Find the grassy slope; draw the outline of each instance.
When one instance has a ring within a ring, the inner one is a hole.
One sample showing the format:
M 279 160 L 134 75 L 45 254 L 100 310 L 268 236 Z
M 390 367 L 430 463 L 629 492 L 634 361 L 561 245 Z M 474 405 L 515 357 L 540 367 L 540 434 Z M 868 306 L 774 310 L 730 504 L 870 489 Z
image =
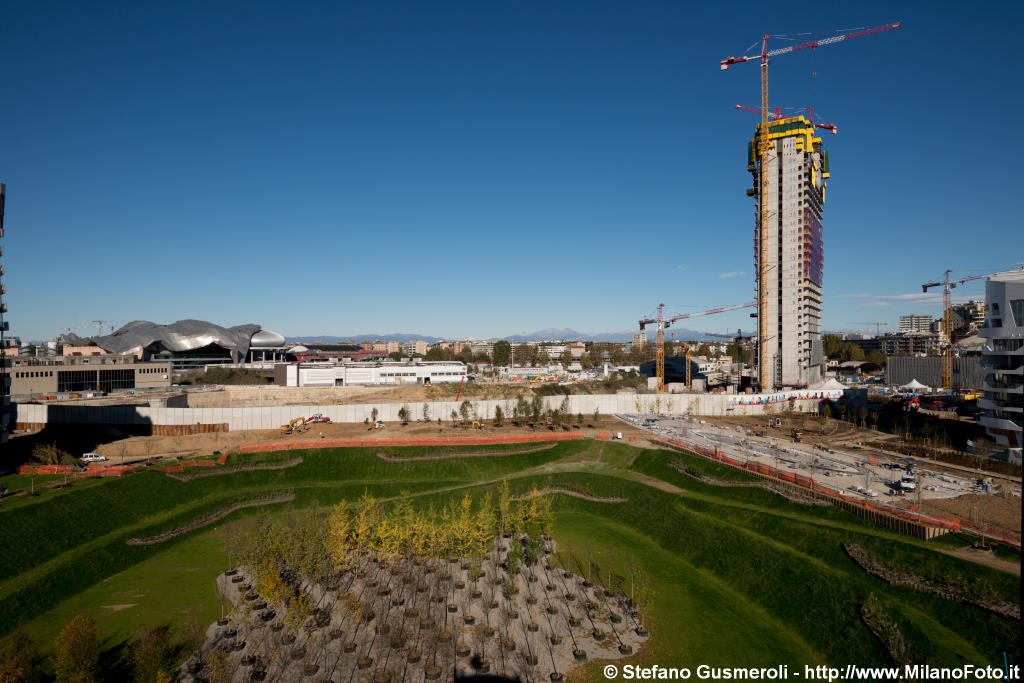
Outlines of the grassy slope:
M 191 618 L 197 618 L 204 627 L 220 615 L 219 600 L 213 579 L 226 567 L 223 536 L 219 528 L 197 534 L 186 542 L 173 545 L 64 601 L 26 624 L 27 631 L 45 650 L 72 616 L 82 612 L 94 615 L 106 646 L 115 646 L 129 637 L 140 624 L 148 625 L 165 624 L 178 629 Z
M 894 534 L 835 508 L 805 508 L 758 489 L 708 487 L 668 467 L 677 458 L 719 479 L 738 473 L 683 454 L 635 449 L 623 444 L 574 442 L 536 453 L 410 463 L 385 463 L 375 456 L 376 448 L 266 454 L 265 459 L 304 457 L 302 465 L 285 470 L 234 474 L 182 483 L 149 472 L 65 493 L 46 502 L 0 511 L 0 539 L 11 552 L 0 558 L 0 631 L 9 631 L 17 614 L 39 617 L 29 624 L 31 632 L 45 638 L 69 615 L 84 609 L 98 617 L 104 633 L 115 639 L 127 636 L 135 624 L 181 620 L 174 591 L 193 596 L 209 621 L 218 607 L 210 586 L 219 560 L 203 564 L 220 542 L 208 529 L 156 547 L 126 547 L 123 539 L 172 528 L 241 497 L 286 488 L 296 490 L 296 507 L 357 497 L 364 489 L 385 497 L 412 490 L 422 503 L 443 501 L 508 477 L 517 490 L 554 483 L 630 498 L 628 505 L 606 505 L 559 496 L 556 536 L 581 548 L 585 537 L 613 548 L 623 563 L 631 552 L 650 569 L 659 596 L 654 609 L 655 642 L 638 657 L 650 663 L 705 661 L 765 663 L 842 661 L 883 662 L 885 653 L 860 621 L 857 610 L 869 593 L 876 593 L 914 643 L 915 662 L 988 661 L 1004 648 L 1016 654 L 1020 624 L 909 590 L 890 587 L 865 574 L 842 553 L 841 542 L 853 540 L 909 567 L 988 581 L 1007 597 L 1019 599 L 1019 582 L 1013 577 L 931 551 L 923 542 Z M 670 493 L 647 486 L 656 480 L 672 483 L 684 493 Z M 101 605 L 133 604 L 137 606 L 117 612 Z M 231 520 L 257 514 L 250 510 L 234 513 Z M 43 542 L 26 543 L 42 534 Z

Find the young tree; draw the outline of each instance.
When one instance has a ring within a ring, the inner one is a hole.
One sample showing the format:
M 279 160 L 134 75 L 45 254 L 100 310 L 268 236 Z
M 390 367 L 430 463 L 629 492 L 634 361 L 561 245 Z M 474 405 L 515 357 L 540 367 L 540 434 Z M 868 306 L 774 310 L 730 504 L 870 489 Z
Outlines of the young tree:
M 494 426 L 499 427 L 503 425 L 504 415 L 504 411 L 500 405 L 496 405 L 494 409 Z
M 494 343 L 492 351 L 494 366 L 506 366 L 510 365 L 511 359 L 511 346 L 508 341 L 500 340 Z
M 429 404 L 425 402 L 422 407 L 422 418 L 424 423 L 430 422 L 430 408 Z
M 210 683 L 229 683 L 232 676 L 232 671 L 229 653 L 220 647 L 211 652 L 208 659 L 209 675 L 209 679 Z
M 371 411 L 370 418 L 371 422 L 376 422 L 378 419 L 379 414 L 378 410 L 375 406 Z
M 18 683 L 38 680 L 38 653 L 34 643 L 29 635 L 24 630 L 20 620 L 17 627 L 0 649 L 0 683 Z
M 514 421 L 524 421 L 529 418 L 530 410 L 528 403 L 523 396 L 519 396 L 514 407 Z
M 543 413 L 544 407 L 542 398 L 538 396 L 534 396 L 530 405 L 532 422 L 536 423 L 540 421 Z
M 159 680 L 163 677 L 170 681 L 170 672 L 174 670 L 173 649 L 169 637 L 168 627 L 162 625 L 150 628 L 140 627 L 129 644 L 130 656 L 133 679 L 139 683 L 148 683 Z
M 83 614 L 78 614 L 71 619 L 60 632 L 54 643 L 54 668 L 57 683 L 93 683 L 97 678 L 100 649 L 96 624 L 90 616 Z
M 472 403 L 468 400 L 464 400 L 459 408 L 459 413 L 461 416 L 464 423 L 469 421 L 470 416 L 472 409 Z
M 399 419 L 403 425 L 407 424 L 409 420 L 410 415 L 408 407 L 404 403 L 398 411 L 398 415 Z

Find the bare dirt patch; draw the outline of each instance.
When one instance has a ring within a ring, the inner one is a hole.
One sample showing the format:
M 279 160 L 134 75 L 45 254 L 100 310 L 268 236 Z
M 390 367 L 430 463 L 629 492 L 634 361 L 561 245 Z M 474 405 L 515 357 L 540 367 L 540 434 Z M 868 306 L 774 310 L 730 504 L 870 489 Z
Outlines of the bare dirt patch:
M 373 429 L 362 423 L 328 423 L 312 425 L 301 432 L 284 434 L 278 430 L 248 430 L 176 436 L 131 436 L 97 432 L 99 444 L 90 449 L 110 458 L 110 464 L 119 465 L 151 458 L 187 458 L 207 456 L 216 451 L 228 452 L 243 444 L 279 441 L 284 449 L 289 441 L 304 441 L 312 439 L 356 438 L 363 439 L 420 438 L 443 438 L 473 436 L 494 436 L 553 433 L 545 427 L 530 428 L 524 425 L 517 426 L 507 422 L 500 428 L 488 423 L 483 430 L 455 426 L 446 421 L 439 427 L 436 422 L 426 423 L 411 422 L 404 426 L 399 423 L 386 423 L 385 429 Z M 586 437 L 595 437 L 598 432 L 627 432 L 624 423 L 611 416 L 602 416 L 595 422 L 590 416 L 581 429 L 574 428 L 570 431 L 582 433 Z M 644 445 L 639 438 L 633 445 Z M 81 426 L 85 431 L 91 427 Z
M 131 603 L 129 604 L 107 605 L 100 606 L 103 608 L 109 610 L 112 612 L 117 612 L 137 605 L 137 603 Z
M 1021 533 L 1022 502 L 1020 497 L 970 494 L 953 498 L 927 499 L 923 504 L 925 514 L 940 516 L 955 516 L 965 520 L 984 523 L 989 526 L 1008 530 L 1017 534 Z

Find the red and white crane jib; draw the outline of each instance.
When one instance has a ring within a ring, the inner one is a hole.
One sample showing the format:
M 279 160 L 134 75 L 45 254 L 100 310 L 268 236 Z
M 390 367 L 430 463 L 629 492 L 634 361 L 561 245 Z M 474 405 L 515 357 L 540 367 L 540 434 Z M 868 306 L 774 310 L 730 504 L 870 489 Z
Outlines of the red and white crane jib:
M 661 322 L 667 325 L 679 320 L 698 317 L 747 308 L 756 307 L 758 301 L 751 301 L 741 304 L 716 308 L 694 313 L 681 314 L 667 318 L 661 318 L 660 313 L 657 319 L 648 318 L 639 321 L 640 329 L 643 330 L 647 324 L 651 324 Z
M 819 40 L 815 40 L 796 45 L 788 46 L 768 51 L 767 46 L 768 39 L 779 38 L 786 38 L 803 34 L 789 34 L 767 35 L 763 36 L 761 54 L 738 57 L 731 56 L 720 62 L 720 70 L 727 70 L 731 65 L 757 59 L 766 60 L 770 57 L 790 53 L 804 49 L 821 47 L 845 41 L 851 39 L 900 28 L 901 21 L 889 24 L 856 30 L 849 30 L 840 34 Z

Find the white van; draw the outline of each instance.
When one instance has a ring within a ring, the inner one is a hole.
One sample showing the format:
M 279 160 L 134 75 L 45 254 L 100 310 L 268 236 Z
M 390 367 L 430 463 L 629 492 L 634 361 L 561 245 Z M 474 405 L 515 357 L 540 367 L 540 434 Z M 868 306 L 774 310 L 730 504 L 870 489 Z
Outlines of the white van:
M 104 461 L 109 460 L 106 456 L 95 453 L 86 453 L 81 456 L 81 461 L 86 463 Z

